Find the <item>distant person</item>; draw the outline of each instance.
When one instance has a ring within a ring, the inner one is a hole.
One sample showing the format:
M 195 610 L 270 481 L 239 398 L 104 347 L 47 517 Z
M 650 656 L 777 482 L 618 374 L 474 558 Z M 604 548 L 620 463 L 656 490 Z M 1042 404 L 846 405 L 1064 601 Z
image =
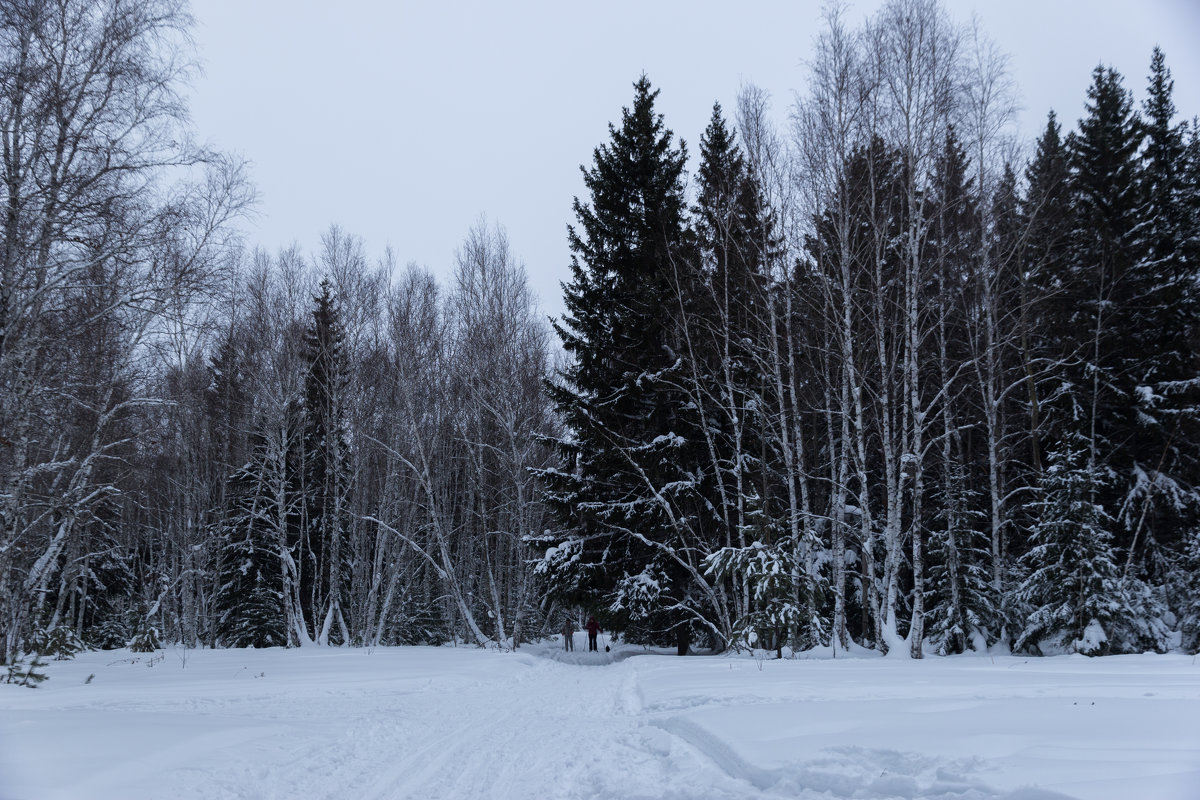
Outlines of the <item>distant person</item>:
M 564 649 L 569 652 L 574 651 L 574 643 L 573 638 L 575 631 L 575 627 L 572 619 L 569 616 L 564 623 L 562 631 L 564 639 Z
M 590 616 L 588 621 L 585 627 L 588 632 L 589 642 L 589 651 L 598 651 L 597 638 L 601 628 L 593 616 Z

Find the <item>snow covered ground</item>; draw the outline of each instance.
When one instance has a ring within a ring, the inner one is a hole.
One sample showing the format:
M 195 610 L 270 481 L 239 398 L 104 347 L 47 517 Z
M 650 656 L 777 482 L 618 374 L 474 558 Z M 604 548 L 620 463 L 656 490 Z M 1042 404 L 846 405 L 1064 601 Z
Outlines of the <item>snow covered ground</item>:
M 355 798 L 714 798 L 777 797 L 870 800 L 889 798 L 1144 800 L 1200 799 L 1200 662 L 1184 656 L 1013 658 L 963 657 L 912 662 L 878 658 L 759 660 L 746 656 L 678 658 L 620 646 L 611 654 L 563 653 L 549 642 L 506 654 L 469 648 L 311 649 L 251 651 L 96 652 L 49 665 L 50 679 L 35 690 L 0 684 L 0 799 L 13 800 L 180 798 Z

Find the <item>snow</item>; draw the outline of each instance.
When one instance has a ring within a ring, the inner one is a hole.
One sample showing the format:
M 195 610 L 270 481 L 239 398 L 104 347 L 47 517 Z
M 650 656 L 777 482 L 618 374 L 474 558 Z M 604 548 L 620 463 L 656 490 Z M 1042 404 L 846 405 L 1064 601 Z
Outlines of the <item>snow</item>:
M 0 798 L 7 800 L 170 798 L 676 798 L 929 799 L 1082 800 L 1196 800 L 1200 786 L 1200 664 L 1181 654 L 1086 658 L 1078 655 L 1043 658 L 970 656 L 900 661 L 865 654 L 835 660 L 815 653 L 781 661 L 746 655 L 680 658 L 625 645 L 591 654 L 581 633 L 571 654 L 552 641 L 506 653 L 470 648 L 325 648 L 88 653 L 46 667 L 51 678 L 36 689 L 0 684 Z
M 1108 641 L 1107 635 L 1102 625 L 1095 619 L 1091 619 L 1086 627 L 1081 638 L 1073 643 L 1073 649 L 1080 653 L 1094 653 L 1099 652 L 1104 643 Z

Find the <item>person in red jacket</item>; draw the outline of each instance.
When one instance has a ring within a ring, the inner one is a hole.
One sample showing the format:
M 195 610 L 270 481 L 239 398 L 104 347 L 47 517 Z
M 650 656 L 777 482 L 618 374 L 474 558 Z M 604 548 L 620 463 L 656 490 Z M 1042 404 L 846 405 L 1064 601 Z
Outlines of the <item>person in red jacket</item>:
M 588 633 L 589 645 L 589 651 L 598 651 L 597 641 L 597 637 L 600 631 L 600 627 L 594 616 L 590 616 L 585 627 Z

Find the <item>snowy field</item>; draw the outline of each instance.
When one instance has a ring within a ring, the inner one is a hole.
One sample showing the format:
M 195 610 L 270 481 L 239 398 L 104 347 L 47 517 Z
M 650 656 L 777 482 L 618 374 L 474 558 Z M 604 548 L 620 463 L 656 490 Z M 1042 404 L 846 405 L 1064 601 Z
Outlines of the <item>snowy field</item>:
M 319 649 L 244 651 L 97 652 L 49 665 L 50 679 L 35 690 L 0 684 L 0 799 L 9 800 L 184 798 L 345 798 L 379 800 L 395 798 L 806 798 L 870 800 L 913 798 L 1040 800 L 1194 800 L 1200 797 L 1200 662 L 1185 656 L 1014 658 L 964 657 L 913 662 L 878 658 L 759 660 L 746 656 L 676 658 L 623 647 L 610 654 L 563 654 L 549 642 L 509 654 L 466 648 Z

